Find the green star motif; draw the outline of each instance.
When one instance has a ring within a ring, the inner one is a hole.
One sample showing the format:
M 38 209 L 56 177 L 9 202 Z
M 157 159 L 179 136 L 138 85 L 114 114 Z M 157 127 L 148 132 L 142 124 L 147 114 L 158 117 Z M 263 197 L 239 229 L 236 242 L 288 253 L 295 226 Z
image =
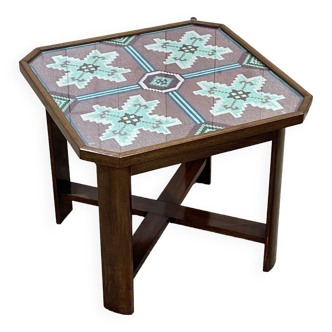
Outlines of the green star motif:
M 191 68 L 199 56 L 200 57 L 221 60 L 225 59 L 221 56 L 224 54 L 230 53 L 233 51 L 229 48 L 219 47 L 220 46 L 205 45 L 211 36 L 210 34 L 200 35 L 194 31 L 188 31 L 181 37 L 180 41 L 174 41 L 157 38 L 153 40 L 157 43 L 144 46 L 149 50 L 151 50 L 160 52 L 171 53 L 164 62 L 164 64 L 171 64 L 175 63 L 182 69 Z
M 277 101 L 285 98 L 285 96 L 267 93 L 257 91 L 262 88 L 266 80 L 263 76 L 259 76 L 248 78 L 241 74 L 240 73 L 229 87 L 225 84 L 203 81 L 197 83 L 201 88 L 203 90 L 194 91 L 194 94 L 216 98 L 217 100 L 210 111 L 215 116 L 228 113 L 232 114 L 235 118 L 239 118 L 249 104 L 254 107 L 258 107 L 274 111 L 284 109 Z
M 81 115 L 82 120 L 109 125 L 105 132 L 100 136 L 100 140 L 104 141 L 110 139 L 115 139 L 120 146 L 130 145 L 137 137 L 140 131 L 141 130 L 153 132 L 166 135 L 171 133 L 168 128 L 175 125 L 181 124 L 180 119 L 162 116 L 155 114 L 151 114 L 159 102 L 158 100 L 146 101 L 139 95 L 135 95 L 130 97 L 123 105 L 121 110 L 105 106 L 95 105 L 93 107 L 95 111 L 93 112 Z
M 86 87 L 91 80 L 95 77 L 99 79 L 118 82 L 127 81 L 123 74 L 132 71 L 129 69 L 114 67 L 110 65 L 119 54 L 116 52 L 101 53 L 97 50 L 92 50 L 83 60 L 71 57 L 59 55 L 51 57 L 55 63 L 49 64 L 48 63 L 47 68 L 51 68 L 66 71 L 66 74 L 59 79 L 56 84 L 61 87 L 71 85 L 75 85 L 80 89 Z

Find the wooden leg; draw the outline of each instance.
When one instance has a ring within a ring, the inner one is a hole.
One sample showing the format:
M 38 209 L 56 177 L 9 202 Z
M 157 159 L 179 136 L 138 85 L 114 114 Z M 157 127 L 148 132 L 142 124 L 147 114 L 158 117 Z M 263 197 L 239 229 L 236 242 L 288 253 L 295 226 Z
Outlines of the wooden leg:
M 70 182 L 69 165 L 68 157 L 67 142 L 65 138 L 52 119 L 50 115 L 46 111 L 47 117 L 47 121 L 49 141 L 50 154 L 52 174 L 55 207 L 56 219 L 56 223 L 61 224 L 62 222 L 72 210 L 72 204 L 70 201 L 62 199 L 60 196 L 62 189 Z
M 271 270 L 275 264 L 276 260 L 279 213 L 280 203 L 280 199 L 282 175 L 283 157 L 285 133 L 285 129 L 283 129 L 278 131 L 276 137 L 272 141 L 272 148 L 271 159 L 270 176 L 267 217 L 265 240 L 265 245 L 264 260 L 263 271 L 267 272 Z
M 196 182 L 198 183 L 209 184 L 207 185 L 211 184 L 211 161 L 212 157 L 208 157 L 207 159 L 206 157 L 206 165 L 198 178 Z
M 99 206 L 101 247 L 103 283 L 104 305 L 108 310 L 123 314 L 133 314 L 133 276 L 132 237 L 131 195 L 131 173 L 130 168 L 113 168 L 105 166 L 97 165 L 98 194 Z

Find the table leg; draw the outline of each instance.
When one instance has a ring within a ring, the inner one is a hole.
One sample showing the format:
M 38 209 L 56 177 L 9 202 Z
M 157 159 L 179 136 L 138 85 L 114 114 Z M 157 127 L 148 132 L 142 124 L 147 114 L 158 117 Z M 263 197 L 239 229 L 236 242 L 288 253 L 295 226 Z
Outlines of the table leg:
M 46 110 L 47 118 L 47 122 L 50 154 L 52 175 L 54 196 L 55 207 L 56 221 L 60 225 L 62 222 L 72 210 L 72 202 L 67 200 L 62 199 L 60 196 L 61 189 L 70 181 L 69 166 L 68 154 L 67 145 L 67 141 L 47 111 Z
M 278 227 L 279 217 L 280 199 L 282 174 L 284 145 L 285 133 L 285 129 L 280 129 L 277 133 L 276 137 L 272 141 L 271 163 L 270 170 L 270 178 L 269 189 L 268 204 L 266 228 L 264 259 L 263 271 L 267 272 L 271 270 L 275 264 L 276 261 L 277 245 Z
M 198 183 L 207 184 L 211 184 L 211 161 L 212 157 L 211 156 L 207 158 L 206 159 L 206 165 L 200 175 L 196 181 Z
M 107 166 L 97 165 L 98 194 L 99 208 L 102 267 L 104 303 L 105 308 L 118 313 L 125 314 L 133 314 L 133 276 L 132 237 L 131 193 L 131 171 L 129 167 L 125 168 L 112 168 Z

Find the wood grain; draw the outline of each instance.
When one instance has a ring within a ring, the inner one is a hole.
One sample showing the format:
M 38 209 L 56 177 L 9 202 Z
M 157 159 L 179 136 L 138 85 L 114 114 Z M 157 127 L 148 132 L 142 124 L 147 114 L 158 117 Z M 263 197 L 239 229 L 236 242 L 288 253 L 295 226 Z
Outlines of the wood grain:
M 174 156 L 193 152 L 198 150 L 209 149 L 214 146 L 282 129 L 286 127 L 302 123 L 308 111 L 312 101 L 312 96 L 300 86 L 227 27 L 221 24 L 191 20 L 144 29 L 137 30 L 88 39 L 38 48 L 20 61 L 20 69 L 25 77 L 47 109 L 61 131 L 81 159 L 94 162 L 102 165 L 106 165 L 114 167 L 125 167 L 138 165 Z M 28 62 L 36 56 L 39 52 L 58 48 L 69 47 L 92 42 L 96 42 L 111 38 L 118 38 L 123 36 L 150 32 L 162 29 L 174 28 L 193 23 L 198 25 L 216 28 L 220 28 L 265 64 L 277 75 L 304 97 L 298 111 L 252 122 L 204 134 L 172 141 L 148 147 L 120 153 L 88 147 L 86 147 L 79 136 L 69 123 L 55 102 L 38 79 L 29 66 Z
M 275 264 L 276 260 L 278 231 L 279 217 L 281 186 L 282 177 L 283 157 L 284 149 L 285 129 L 279 131 L 277 137 L 272 142 L 270 174 L 267 217 L 266 228 L 266 235 L 264 257 L 263 271 L 267 272 L 271 270 Z
M 133 237 L 134 267 L 134 275 L 136 275 L 156 243 L 167 226 L 169 222 L 168 217 L 159 215 L 158 214 L 148 213 L 136 231 Z M 206 160 L 204 159 L 182 164 L 179 168 L 157 200 L 176 204 L 180 204 L 183 200 L 192 186 L 196 181 L 201 172 L 204 168 L 206 164 Z
M 43 85 L 35 75 L 27 62 L 22 60 L 20 63 L 20 69 L 23 75 L 26 79 L 43 104 L 47 110 L 49 114 L 59 129 L 65 137 L 74 150 L 79 157 L 80 154 L 80 149 L 85 145 L 82 140 L 74 129 L 68 121 L 65 116 L 51 96 L 47 91 Z
M 204 148 L 184 153 L 175 154 L 166 158 L 162 158 L 151 161 L 144 162 L 136 165 L 132 166 L 132 175 L 143 173 L 152 170 L 158 169 L 164 167 L 170 166 L 175 164 L 182 163 L 199 159 L 207 158 L 214 155 L 247 147 L 258 144 L 264 143 L 272 140 L 275 135 L 275 132 L 270 132 L 259 135 L 253 136 L 251 137 L 220 144 L 212 146 L 208 148 Z
M 55 210 L 56 220 L 57 224 L 61 224 L 62 222 L 72 210 L 72 202 L 61 197 L 61 193 L 70 181 L 69 165 L 67 145 L 67 141 L 58 128 L 52 119 L 46 111 L 49 144 L 51 167 L 53 187 Z
M 98 196 L 99 204 L 100 230 L 103 284 L 104 307 L 108 309 L 121 314 L 132 314 L 134 310 L 133 287 L 133 268 L 132 245 L 132 229 L 131 206 L 131 176 L 129 168 L 124 168 L 118 169 L 97 165 Z

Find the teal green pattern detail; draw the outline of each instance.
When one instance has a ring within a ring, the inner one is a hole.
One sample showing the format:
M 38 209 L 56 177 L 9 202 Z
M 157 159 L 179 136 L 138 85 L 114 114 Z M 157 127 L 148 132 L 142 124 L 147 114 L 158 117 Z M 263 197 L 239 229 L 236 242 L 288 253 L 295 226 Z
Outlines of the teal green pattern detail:
M 61 87 L 71 85 L 75 85 L 80 89 L 86 87 L 91 80 L 95 77 L 99 79 L 118 82 L 126 81 L 126 78 L 122 75 L 131 71 L 128 69 L 114 67 L 110 65 L 119 54 L 116 52 L 101 53 L 97 50 L 92 50 L 83 60 L 76 58 L 59 55 L 51 57 L 55 63 L 49 64 L 48 63 L 47 68 L 57 69 L 62 71 L 66 71 L 66 74 L 57 81 L 57 85 Z
M 69 106 L 74 100 L 75 99 L 71 98 L 60 96 L 55 95 L 51 94 L 51 95 L 53 99 L 57 104 L 59 108 L 60 108 L 62 112 L 65 112 Z
M 173 80 L 174 79 L 169 77 L 155 76 L 151 82 L 150 81 L 150 85 L 157 86 L 165 87 L 166 88 L 170 85 Z
M 268 67 L 264 64 L 254 56 L 252 54 L 248 54 L 248 55 L 243 63 L 243 65 L 246 65 L 251 67 L 264 69 Z
M 233 51 L 229 48 L 220 47 L 218 46 L 206 45 L 212 34 L 200 35 L 194 31 L 188 31 L 181 37 L 180 41 L 174 41 L 157 38 L 154 38 L 155 44 L 146 45 L 145 47 L 146 49 L 160 52 L 171 53 L 164 62 L 164 64 L 176 64 L 182 69 L 191 68 L 199 56 L 200 57 L 212 59 L 223 60 L 222 54 L 230 53 Z
M 159 100 L 145 101 L 140 95 L 136 95 L 130 97 L 123 105 L 121 110 L 114 108 L 97 105 L 93 105 L 94 112 L 85 114 L 81 116 L 84 121 L 88 121 L 98 123 L 105 125 L 109 125 L 100 138 L 103 141 L 113 139 L 121 146 L 126 146 L 131 144 L 137 137 L 141 129 L 142 130 L 166 135 L 171 133 L 168 128 L 172 126 L 181 124 L 180 119 L 162 116 L 155 114 L 151 114 L 158 104 Z
M 238 74 L 230 87 L 225 84 L 203 81 L 197 83 L 202 89 L 194 92 L 194 94 L 216 98 L 217 100 L 210 111 L 215 116 L 228 113 L 232 114 L 235 118 L 239 118 L 248 105 L 249 105 L 275 111 L 283 109 L 283 107 L 277 101 L 285 98 L 285 96 L 267 93 L 257 91 L 262 88 L 266 80 L 263 76 L 258 76 L 250 78 L 246 78 L 243 74 Z
M 105 42 L 114 44 L 124 46 L 129 44 L 135 37 L 135 35 L 131 36 L 128 36 L 106 40 Z
M 203 134 L 209 132 L 211 132 L 217 130 L 224 129 L 224 127 L 222 127 L 214 125 L 206 124 L 202 124 L 195 134 L 196 135 Z

